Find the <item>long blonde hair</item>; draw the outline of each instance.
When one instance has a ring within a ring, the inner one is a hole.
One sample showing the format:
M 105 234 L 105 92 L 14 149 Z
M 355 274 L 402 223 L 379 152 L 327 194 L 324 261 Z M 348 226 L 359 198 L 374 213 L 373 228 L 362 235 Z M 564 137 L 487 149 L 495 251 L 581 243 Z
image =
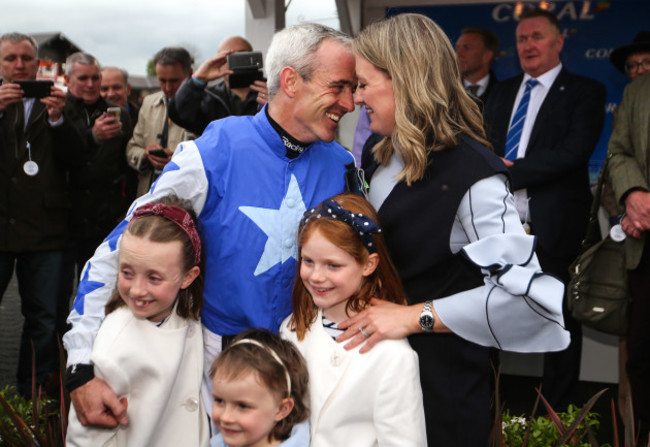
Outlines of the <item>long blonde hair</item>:
M 373 150 L 376 159 L 382 164 L 387 165 L 394 152 L 398 154 L 404 162 L 404 168 L 396 178 L 400 181 L 404 180 L 408 185 L 424 176 L 430 151 L 456 147 L 458 134 L 465 134 L 491 148 L 487 141 L 480 109 L 464 88 L 455 52 L 448 38 L 435 22 L 421 14 L 401 14 L 374 23 L 365 28 L 354 41 L 354 49 L 361 56 L 380 69 L 386 72 L 392 81 L 395 104 L 395 126 L 392 134 L 380 142 Z

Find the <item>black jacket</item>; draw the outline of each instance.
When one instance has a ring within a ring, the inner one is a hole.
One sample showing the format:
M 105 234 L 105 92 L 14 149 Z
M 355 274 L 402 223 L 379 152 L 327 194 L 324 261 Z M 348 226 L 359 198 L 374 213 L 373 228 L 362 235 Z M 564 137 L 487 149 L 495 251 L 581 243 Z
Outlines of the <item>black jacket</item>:
M 219 119 L 230 116 L 255 115 L 258 111 L 257 92 L 251 90 L 243 102 L 223 82 L 214 86 L 202 87 L 193 82 L 192 78 L 188 78 L 183 81 L 170 103 L 168 110 L 169 116 L 175 123 L 197 135 L 201 135 L 210 122 Z
M 81 139 L 69 120 L 65 119 L 62 125 L 55 127 L 50 126 L 46 107 L 36 99 L 25 129 L 24 122 L 24 107 L 22 102 L 10 105 L 0 117 L 0 251 L 11 252 L 32 252 L 65 249 L 68 236 L 68 225 L 71 205 L 66 177 L 67 171 L 80 164 Z M 24 171 L 24 165 L 30 158 L 30 151 L 32 161 L 38 165 L 38 174 L 31 176 Z
M 126 145 L 132 133 L 132 129 L 128 112 L 123 109 L 121 115 L 123 127 L 119 134 L 108 141 L 96 142 L 91 131 L 95 121 L 111 104 L 100 97 L 90 113 L 82 100 L 68 94 L 64 111 L 65 118 L 75 126 L 82 146 L 82 166 L 69 174 L 72 190 L 73 214 L 71 225 L 74 238 L 102 238 L 108 234 L 124 215 L 134 197 L 128 197 L 125 191 L 126 185 L 126 175 L 129 169 L 127 165 L 125 151 Z

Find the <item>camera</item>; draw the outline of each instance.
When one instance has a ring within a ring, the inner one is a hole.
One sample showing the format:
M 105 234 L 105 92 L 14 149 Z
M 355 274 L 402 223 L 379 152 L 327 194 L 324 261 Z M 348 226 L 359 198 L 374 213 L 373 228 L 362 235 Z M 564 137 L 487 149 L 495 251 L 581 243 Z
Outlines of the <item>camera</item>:
M 236 88 L 247 87 L 252 84 L 257 80 L 264 80 L 262 69 L 263 65 L 262 52 L 238 52 L 227 55 L 228 68 L 234 72 L 229 77 L 229 88 Z

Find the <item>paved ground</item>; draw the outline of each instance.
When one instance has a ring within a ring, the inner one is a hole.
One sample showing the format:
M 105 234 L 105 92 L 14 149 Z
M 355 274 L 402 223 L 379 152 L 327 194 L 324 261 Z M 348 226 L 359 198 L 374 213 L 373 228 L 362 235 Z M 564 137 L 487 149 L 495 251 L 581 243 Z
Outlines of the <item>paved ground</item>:
M 7 290 L 1 299 L 0 306 L 0 388 L 4 388 L 7 385 L 16 385 L 15 375 L 19 350 L 19 341 L 22 328 L 23 320 L 20 310 L 20 301 L 17 288 L 17 283 L 14 277 L 10 283 Z

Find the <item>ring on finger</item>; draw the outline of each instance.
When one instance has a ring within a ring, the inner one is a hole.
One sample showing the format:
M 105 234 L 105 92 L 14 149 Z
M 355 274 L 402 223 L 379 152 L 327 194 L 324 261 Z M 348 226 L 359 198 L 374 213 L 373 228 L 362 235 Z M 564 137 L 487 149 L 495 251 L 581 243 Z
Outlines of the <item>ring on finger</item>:
M 365 338 L 371 337 L 369 336 L 371 335 L 366 332 L 364 327 L 360 327 L 359 329 L 361 333 L 364 337 Z

